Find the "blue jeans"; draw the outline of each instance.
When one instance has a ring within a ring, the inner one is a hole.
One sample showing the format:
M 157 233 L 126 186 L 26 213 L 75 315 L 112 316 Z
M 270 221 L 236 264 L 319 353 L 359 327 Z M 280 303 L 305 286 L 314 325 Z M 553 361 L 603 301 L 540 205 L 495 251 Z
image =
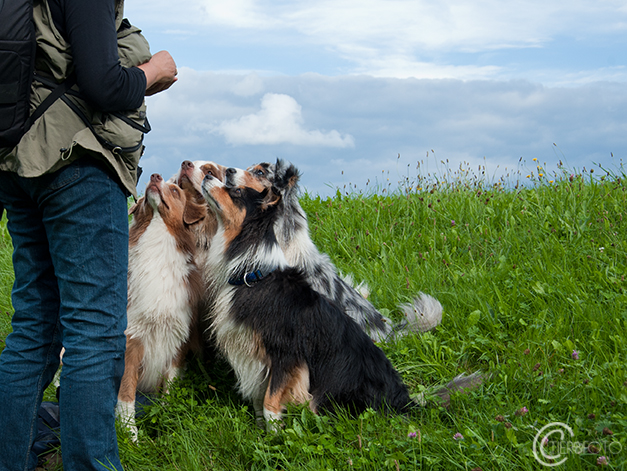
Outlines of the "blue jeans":
M 115 407 L 124 363 L 127 293 L 128 227 L 126 194 L 103 164 L 89 157 L 84 157 L 54 173 L 27 179 L 10 172 L 0 172 L 0 201 L 7 211 L 8 227 L 14 245 L 13 262 L 15 274 L 12 301 L 15 312 L 12 319 L 13 332 L 7 337 L 5 349 L 0 356 L 0 471 L 34 469 L 36 458 L 30 451 L 37 429 L 37 414 L 44 390 L 51 382 L 58 367 L 61 348 L 65 348 L 60 385 L 60 411 L 62 458 L 65 471 L 78 471 L 112 469 L 121 470 L 115 426 Z

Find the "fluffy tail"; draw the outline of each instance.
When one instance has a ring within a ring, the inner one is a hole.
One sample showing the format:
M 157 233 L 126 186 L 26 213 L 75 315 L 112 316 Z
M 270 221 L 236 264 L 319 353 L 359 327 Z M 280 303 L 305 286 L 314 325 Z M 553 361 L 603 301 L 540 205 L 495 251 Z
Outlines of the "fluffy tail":
M 462 392 L 462 393 L 474 390 L 483 384 L 487 378 L 485 374 L 479 371 L 469 375 L 461 374 L 457 376 L 444 386 L 437 389 L 431 392 L 427 391 L 414 396 L 412 399 L 415 403 L 421 406 L 425 406 L 427 403 L 427 398 L 432 399 L 436 402 L 436 404 L 446 408 L 450 405 L 450 399 L 451 393 Z
M 364 303 L 354 308 L 357 311 L 369 312 L 372 318 L 382 319 L 384 323 L 383 327 L 375 328 L 375 325 L 368 325 L 369 329 L 369 335 L 377 342 L 383 341 L 383 342 L 392 340 L 410 333 L 422 333 L 432 330 L 440 324 L 442 320 L 442 313 L 443 309 L 441 304 L 436 298 L 421 292 L 411 302 L 399 305 L 399 309 L 404 313 L 405 319 L 397 323 L 379 313 L 370 303 L 366 303 L 370 310 L 365 309 Z M 351 275 L 343 275 L 342 280 L 351 288 L 358 293 L 367 301 L 370 291 L 365 281 L 357 284 L 354 280 Z
M 399 308 L 403 311 L 406 318 L 402 327 L 418 333 L 426 332 L 431 330 L 438 326 L 442 320 L 442 306 L 438 300 L 431 296 L 421 292 L 412 302 L 401 305 Z

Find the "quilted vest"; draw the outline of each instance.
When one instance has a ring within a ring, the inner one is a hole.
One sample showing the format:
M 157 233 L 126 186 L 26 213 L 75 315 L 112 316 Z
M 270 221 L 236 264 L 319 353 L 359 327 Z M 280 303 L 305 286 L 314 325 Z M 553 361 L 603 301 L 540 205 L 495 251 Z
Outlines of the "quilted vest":
M 137 172 L 139 160 L 143 152 L 143 132 L 135 127 L 128 124 L 128 118 L 139 125 L 147 125 L 145 101 L 139 109 L 123 113 L 125 119 L 95 109 L 71 91 L 79 91 L 75 85 L 66 95 L 87 119 L 89 125 L 61 99 L 56 100 L 32 126 L 13 149 L 0 149 L 0 170 L 13 171 L 24 177 L 31 178 L 55 171 L 79 157 L 87 156 L 104 160 L 116 173 L 125 189 L 136 197 Z M 55 27 L 47 2 L 43 0 L 35 0 L 34 13 L 37 35 L 37 57 L 35 65 L 36 73 L 55 83 L 62 83 L 74 70 L 70 46 Z M 123 18 L 123 0 L 118 0 L 116 10 L 116 22 L 119 58 L 123 67 L 137 66 L 148 61 L 151 55 L 148 43 L 139 30 Z M 35 80 L 32 85 L 31 100 L 31 113 L 51 92 L 51 88 Z

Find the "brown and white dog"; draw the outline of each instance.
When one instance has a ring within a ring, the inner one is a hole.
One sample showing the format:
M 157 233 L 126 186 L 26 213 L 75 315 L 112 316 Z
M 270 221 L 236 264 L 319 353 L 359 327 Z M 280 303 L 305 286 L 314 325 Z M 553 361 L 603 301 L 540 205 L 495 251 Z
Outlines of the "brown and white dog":
M 191 161 L 187 160 L 182 162 L 178 171 L 168 181 L 176 184 L 185 191 L 188 199 L 192 199 L 202 205 L 206 205 L 202 192 L 201 186 L 203 178 L 207 175 L 211 175 L 221 181 L 225 179 L 227 167 L 210 161 Z M 210 243 L 217 229 L 217 222 L 213 212 L 208 211 L 195 223 L 190 226 L 193 230 L 196 246 L 196 260 L 199 267 L 204 266 L 206 256 L 208 252 Z
M 118 397 L 117 415 L 130 428 L 133 438 L 137 440 L 137 429 L 135 425 L 135 404 L 136 392 L 153 393 L 167 390 L 167 383 L 177 377 L 184 366 L 185 357 L 190 348 L 200 352 L 201 343 L 198 325 L 200 300 L 203 289 L 202 276 L 195 259 L 196 244 L 191 226 L 197 223 L 206 213 L 206 206 L 187 197 L 186 193 L 177 184 L 165 182 L 159 174 L 152 174 L 143 197 L 129 210 L 133 217 L 129 232 L 129 251 L 128 294 L 125 369 Z

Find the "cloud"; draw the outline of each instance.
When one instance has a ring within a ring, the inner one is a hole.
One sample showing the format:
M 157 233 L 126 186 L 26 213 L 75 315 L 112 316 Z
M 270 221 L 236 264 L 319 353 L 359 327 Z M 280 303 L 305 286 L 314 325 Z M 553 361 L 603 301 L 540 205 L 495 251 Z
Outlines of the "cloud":
M 485 80 L 469 81 L 433 79 L 397 79 L 360 76 L 327 77 L 313 74 L 295 77 L 270 77 L 226 75 L 182 69 L 179 80 L 169 91 L 148 98 L 148 111 L 153 131 L 146 136 L 147 151 L 142 161 L 145 171 L 140 189 L 151 173 L 173 174 L 183 160 L 210 160 L 241 168 L 262 161 L 273 161 L 278 157 L 293 161 L 303 173 L 302 183 L 311 193 L 334 194 L 334 187 L 352 183 L 369 190 L 375 184 L 395 184 L 405 175 L 425 175 L 449 168 L 455 171 L 462 166 L 495 179 L 521 169 L 528 173 L 535 168 L 534 157 L 554 171 L 559 160 L 570 167 L 589 168 L 596 162 L 612 169 L 627 157 L 627 90 L 622 83 L 592 83 L 570 88 L 545 86 L 521 80 L 508 82 Z M 242 94 L 240 89 L 260 92 Z
M 136 0 L 127 6 L 128 11 L 151 10 L 148 18 L 154 21 L 159 18 L 163 24 L 210 25 L 214 27 L 274 32 L 278 29 L 302 35 L 321 43 L 335 44 L 381 44 L 403 48 L 417 46 L 430 49 L 451 49 L 469 51 L 508 47 L 524 47 L 538 45 L 550 39 L 552 35 L 571 30 L 576 26 L 579 32 L 605 30 L 624 30 L 627 11 L 623 0 L 606 0 L 599 2 L 576 0 L 567 3 L 557 0 L 522 0 L 515 2 L 504 2 L 500 0 L 480 0 L 472 2 L 465 0 L 297 0 L 277 2 L 273 0 L 235 0 L 220 3 L 213 0 L 190 0 L 178 5 L 168 0 Z
M 263 82 L 257 74 L 254 73 L 246 75 L 242 79 L 233 84 L 232 90 L 234 94 L 244 97 L 252 96 L 258 94 L 262 92 L 264 87 Z
M 433 63 L 418 60 L 411 56 L 394 53 L 385 57 L 359 58 L 359 56 L 353 56 L 353 61 L 357 66 L 354 73 L 364 73 L 376 77 L 433 79 L 460 78 L 466 80 L 475 80 L 492 78 L 500 74 L 503 68 L 498 66 L 452 65 Z
M 301 146 L 333 147 L 342 148 L 354 146 L 354 138 L 349 135 L 343 135 L 335 130 L 325 132 L 318 130 L 307 130 L 303 127 L 304 121 L 302 114 L 302 108 L 293 97 L 284 94 L 268 93 L 261 98 L 261 108 L 258 112 L 223 122 L 215 128 L 214 132 L 224 136 L 227 142 L 233 145 L 273 145 L 285 143 Z
M 602 37 L 627 31 L 627 9 L 622 0 L 606 0 L 598 2 L 576 0 L 566 3 L 556 0 L 521 0 L 513 3 L 500 0 L 480 0 L 472 2 L 465 0 L 294 0 L 277 2 L 273 0 L 236 0 L 220 3 L 213 0 L 191 0 L 177 4 L 164 0 L 136 0 L 128 4 L 150 22 L 156 21 L 169 30 L 192 31 L 228 43 L 263 45 L 269 48 L 288 47 L 293 48 L 318 47 L 341 58 L 353 67 L 350 73 L 364 73 L 379 76 L 452 77 L 467 80 L 486 77 L 502 77 L 503 70 L 490 64 L 469 65 L 457 64 L 451 54 L 488 54 L 492 51 L 548 48 L 556 37 L 568 37 L 574 40 L 587 42 L 596 35 Z
M 227 2 L 218 2 L 210 0 L 200 2 L 205 14 L 206 21 L 224 26 L 239 28 L 254 29 L 266 29 L 277 27 L 280 23 L 280 18 L 277 18 L 272 15 L 272 9 L 265 7 L 262 2 L 251 0 L 230 0 Z

